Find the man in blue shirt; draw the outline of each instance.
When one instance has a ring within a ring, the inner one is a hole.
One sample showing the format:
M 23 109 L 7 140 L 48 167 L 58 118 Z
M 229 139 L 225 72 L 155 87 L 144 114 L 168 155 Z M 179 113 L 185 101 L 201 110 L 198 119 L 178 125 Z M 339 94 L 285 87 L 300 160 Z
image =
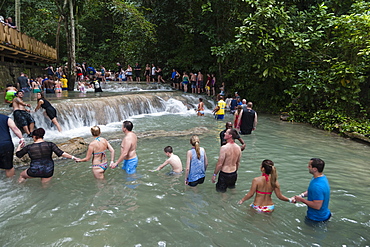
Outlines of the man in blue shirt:
M 306 218 L 312 221 L 317 222 L 322 222 L 327 221 L 331 217 L 331 213 L 328 207 L 330 198 L 330 188 L 329 183 L 327 177 L 323 174 L 323 170 L 325 165 L 324 161 L 318 158 L 312 158 L 308 164 L 308 170 L 313 176 L 309 185 L 308 190 L 302 193 L 298 196 L 295 196 L 295 200 L 298 202 L 302 202 L 308 206 Z M 307 196 L 307 199 L 302 198 Z

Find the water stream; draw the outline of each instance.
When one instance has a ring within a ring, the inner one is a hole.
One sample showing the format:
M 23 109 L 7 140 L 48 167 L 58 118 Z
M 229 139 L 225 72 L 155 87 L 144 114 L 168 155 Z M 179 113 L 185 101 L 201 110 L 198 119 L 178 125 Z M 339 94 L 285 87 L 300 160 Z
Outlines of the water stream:
M 98 182 L 93 177 L 89 162 L 75 163 L 70 160 L 57 160 L 52 183 L 44 188 L 38 179 L 30 180 L 23 184 L 17 184 L 15 179 L 6 179 L 3 171 L 0 174 L 0 245 L 6 246 L 228 246 L 369 246 L 370 214 L 367 206 L 370 202 L 368 194 L 370 179 L 366 174 L 370 147 L 303 124 L 283 122 L 276 116 L 259 114 L 259 123 L 256 131 L 251 136 L 243 137 L 248 147 L 243 153 L 236 189 L 223 194 L 217 193 L 210 180 L 218 157 L 219 147 L 219 133 L 231 116 L 227 115 L 225 121 L 215 121 L 211 116 L 212 101 L 207 101 L 206 117 L 197 117 L 193 108 L 197 103 L 198 96 L 171 91 L 163 88 L 151 91 L 143 89 L 132 91 L 126 89 L 118 93 L 114 90 L 104 92 L 105 98 L 90 92 L 82 99 L 77 92 L 51 101 L 59 111 L 61 124 L 65 130 L 62 134 L 58 133 L 40 113 L 35 117 L 38 126 L 47 128 L 46 140 L 58 142 L 68 137 L 81 136 L 90 141 L 90 125 L 99 124 L 102 128 L 102 136 L 110 140 L 117 153 L 123 136 L 121 129 L 122 120 L 129 119 L 134 123 L 134 132 L 141 134 L 150 131 L 165 131 L 169 134 L 140 138 L 138 145 L 139 164 L 137 174 L 127 175 L 119 168 L 106 170 L 106 181 Z M 246 202 L 242 205 L 237 205 L 238 200 L 248 191 L 253 178 L 260 175 L 259 167 L 262 159 L 272 159 L 276 165 L 283 194 L 290 197 L 306 190 L 311 177 L 307 169 L 308 160 L 313 157 L 322 158 L 326 163 L 325 173 L 331 183 L 331 197 L 330 208 L 334 215 L 327 225 L 314 227 L 304 224 L 306 206 L 302 204 L 290 204 L 279 200 L 273 195 L 276 206 L 273 214 L 258 214 L 248 207 L 252 200 Z M 209 162 L 205 183 L 193 189 L 184 186 L 183 177 L 168 176 L 169 166 L 158 172 L 149 172 L 167 159 L 162 149 L 170 144 L 185 164 L 191 134 L 175 134 L 196 127 L 205 127 L 206 131 L 200 135 L 200 143 L 206 150 Z M 22 169 L 16 169 L 17 178 Z M 4 105 L 2 112 L 8 111 Z

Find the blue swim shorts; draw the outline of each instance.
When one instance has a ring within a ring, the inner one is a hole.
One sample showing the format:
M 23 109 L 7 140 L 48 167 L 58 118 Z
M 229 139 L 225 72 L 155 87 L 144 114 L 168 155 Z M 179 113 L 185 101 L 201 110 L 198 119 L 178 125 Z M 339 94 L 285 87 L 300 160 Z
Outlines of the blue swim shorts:
M 224 115 L 215 115 L 216 120 L 217 119 L 221 119 L 220 120 L 224 119 Z
M 126 171 L 127 174 L 132 174 L 136 173 L 136 168 L 138 164 L 138 157 L 136 156 L 137 157 L 128 160 L 124 160 L 123 163 L 122 169 Z

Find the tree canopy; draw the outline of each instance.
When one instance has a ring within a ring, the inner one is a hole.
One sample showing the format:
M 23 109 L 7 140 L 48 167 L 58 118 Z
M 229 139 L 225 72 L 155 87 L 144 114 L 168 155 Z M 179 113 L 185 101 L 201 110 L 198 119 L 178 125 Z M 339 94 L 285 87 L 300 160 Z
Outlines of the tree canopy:
M 72 18 L 75 22 L 76 52 L 76 61 L 85 61 L 96 66 L 102 64 L 114 70 L 114 64 L 154 63 L 164 68 L 164 72 L 168 72 L 173 68 L 183 71 L 201 71 L 205 73 L 216 73 L 219 83 L 225 82 L 228 93 L 238 91 L 243 97 L 255 102 L 260 111 L 273 112 L 288 111 L 292 120 L 307 122 L 331 130 L 336 129 L 369 134 L 368 119 L 370 100 L 369 92 L 370 86 L 370 2 L 363 0 L 288 0 L 284 1 L 272 0 L 135 0 L 128 1 L 116 0 L 99 1 L 95 0 L 47 0 L 43 1 L 23 0 L 21 4 L 21 19 L 22 31 L 52 46 L 57 46 L 61 63 L 70 62 L 70 42 L 68 33 L 71 25 L 68 18 Z M 4 0 L 1 6 L 1 13 L 6 16 L 12 16 L 14 12 L 14 1 Z M 69 11 L 74 16 L 68 15 L 62 11 Z

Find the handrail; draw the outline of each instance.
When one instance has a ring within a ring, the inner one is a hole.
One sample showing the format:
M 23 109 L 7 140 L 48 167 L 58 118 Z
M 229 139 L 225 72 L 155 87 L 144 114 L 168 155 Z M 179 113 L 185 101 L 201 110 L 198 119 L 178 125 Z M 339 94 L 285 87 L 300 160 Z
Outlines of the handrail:
M 4 25 L 0 24 L 0 43 L 8 45 L 14 48 L 19 49 L 24 52 L 48 58 L 55 60 L 57 59 L 57 53 L 56 49 L 41 42 L 15 29 L 8 26 L 9 25 Z

